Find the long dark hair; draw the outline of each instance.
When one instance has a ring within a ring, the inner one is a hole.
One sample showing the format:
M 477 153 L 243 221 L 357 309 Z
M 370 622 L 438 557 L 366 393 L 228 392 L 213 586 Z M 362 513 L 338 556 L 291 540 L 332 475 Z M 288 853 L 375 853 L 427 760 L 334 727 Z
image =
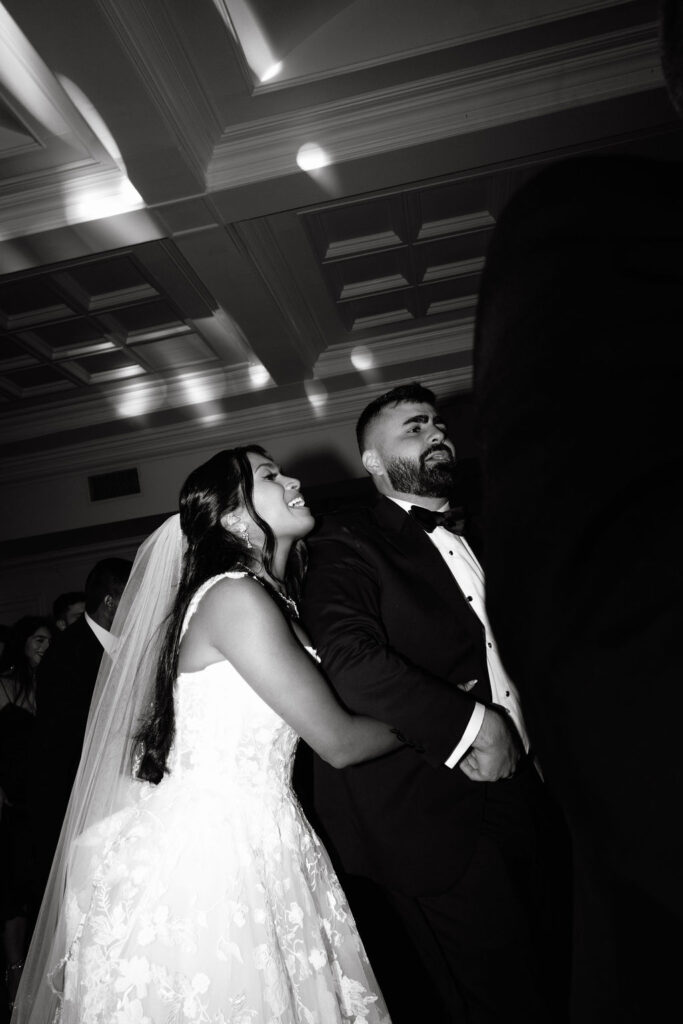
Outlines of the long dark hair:
M 35 674 L 25 653 L 26 641 L 41 628 L 45 628 L 54 638 L 54 627 L 48 617 L 30 615 L 20 618 L 12 627 L 9 641 L 2 658 L 3 675 L 12 679 L 15 685 L 15 701 L 19 703 L 24 699 L 29 700 L 35 687 Z
M 258 516 L 253 505 L 253 476 L 248 452 L 270 458 L 261 446 L 251 445 L 219 452 L 192 472 L 181 488 L 179 503 L 180 525 L 187 542 L 177 594 L 169 618 L 157 668 L 154 703 L 136 738 L 136 747 L 142 754 L 137 776 L 157 784 L 167 770 L 167 761 L 175 731 L 173 694 L 178 665 L 181 631 L 191 599 L 203 582 L 220 573 L 238 570 L 254 571 L 260 568 L 246 542 L 221 526 L 221 517 L 243 505 L 265 537 L 261 555 L 263 568 L 272 576 L 275 538 L 268 524 Z M 299 597 L 304 565 L 304 545 L 297 541 L 290 554 L 285 580 L 280 581 L 291 596 Z

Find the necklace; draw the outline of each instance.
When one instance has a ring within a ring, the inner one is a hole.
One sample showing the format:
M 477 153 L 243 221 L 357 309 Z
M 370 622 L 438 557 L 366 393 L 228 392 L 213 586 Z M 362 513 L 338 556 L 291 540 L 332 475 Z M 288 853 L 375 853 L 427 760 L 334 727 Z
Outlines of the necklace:
M 294 600 L 281 591 L 269 580 L 245 568 L 248 575 L 255 580 L 261 585 L 275 598 L 283 605 L 288 615 L 298 620 L 299 616 L 297 604 Z
M 298 609 L 296 603 L 293 598 L 291 598 L 284 594 L 274 589 L 275 596 L 276 595 L 284 605 L 291 617 L 298 619 L 299 617 Z

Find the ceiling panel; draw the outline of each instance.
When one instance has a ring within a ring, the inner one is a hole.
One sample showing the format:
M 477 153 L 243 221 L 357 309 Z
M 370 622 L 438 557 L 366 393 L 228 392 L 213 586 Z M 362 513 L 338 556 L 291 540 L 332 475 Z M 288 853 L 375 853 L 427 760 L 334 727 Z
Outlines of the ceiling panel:
M 3 371 L 0 366 L 0 386 L 5 385 L 6 392 L 17 397 L 32 397 L 44 393 L 64 390 L 73 387 L 73 382 L 57 367 L 45 364 L 36 364 L 24 369 L 8 369 Z
M 218 362 L 216 355 L 205 341 L 197 335 L 192 333 L 187 333 L 181 337 L 171 338 L 153 342 L 143 343 L 135 343 L 134 351 L 137 357 L 152 370 L 166 371 L 189 366 L 196 366 Z
M 445 398 L 472 388 L 472 322 L 488 240 L 506 200 L 525 178 L 550 161 L 577 153 L 626 151 L 682 159 L 683 135 L 661 85 L 654 1 L 640 0 L 552 0 L 548 3 L 453 4 L 452 0 L 291 0 L 200 0 L 178 3 L 167 0 L 60 0 L 60 18 L 50 17 L 43 0 L 3 0 L 6 22 L 0 104 L 0 452 L 3 469 L 17 476 L 53 472 L 58 463 L 133 453 L 201 443 L 210 422 L 226 441 L 238 430 L 286 430 L 293 416 L 314 445 L 318 424 L 349 424 L 367 394 L 424 375 Z M 331 165 L 304 173 L 295 162 L 299 147 L 311 141 L 329 149 Z M 260 34 L 281 71 L 262 82 L 253 53 Z
M 398 191 L 375 201 L 324 207 L 302 215 L 319 268 L 346 331 L 385 331 L 388 325 L 407 324 L 453 311 L 460 318 L 463 310 L 475 308 L 480 273 L 495 219 L 489 209 L 481 209 L 498 187 L 494 182 L 496 175 L 481 175 L 477 180 Z M 364 226 L 374 228 L 373 235 L 360 234 Z
M 36 339 L 50 350 L 49 355 L 57 357 L 66 350 L 70 352 L 84 345 L 103 340 L 103 328 L 95 321 L 82 317 L 75 317 L 67 320 L 61 320 L 57 323 L 37 326 L 21 335 L 29 341 Z
M 0 365 L 7 362 L 14 362 L 18 361 L 23 362 L 28 361 L 28 357 L 24 348 L 16 341 L 6 336 L 0 336 Z
M 159 301 L 152 301 L 118 308 L 111 314 L 111 319 L 121 325 L 127 335 L 132 336 L 152 330 L 162 330 L 166 328 L 174 328 L 182 325 L 182 318 L 176 310 L 169 302 Z

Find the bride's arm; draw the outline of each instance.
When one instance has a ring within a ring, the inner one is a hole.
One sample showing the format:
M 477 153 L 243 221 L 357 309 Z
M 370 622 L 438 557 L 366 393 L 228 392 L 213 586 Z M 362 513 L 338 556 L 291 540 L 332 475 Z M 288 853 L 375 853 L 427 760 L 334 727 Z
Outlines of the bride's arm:
M 280 610 L 264 588 L 250 578 L 221 581 L 206 595 L 192 621 L 196 637 L 201 637 L 233 665 L 254 690 L 326 761 L 335 767 L 340 768 L 379 756 L 399 747 L 401 743 L 387 725 L 366 717 L 351 715 L 342 707 L 314 661 L 297 640 Z

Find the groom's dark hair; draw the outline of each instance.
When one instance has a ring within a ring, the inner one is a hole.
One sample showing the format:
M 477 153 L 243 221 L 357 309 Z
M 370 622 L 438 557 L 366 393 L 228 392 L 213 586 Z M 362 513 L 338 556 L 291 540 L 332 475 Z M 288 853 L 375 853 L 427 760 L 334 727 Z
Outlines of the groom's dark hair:
M 408 384 L 400 385 L 374 399 L 362 412 L 356 424 L 356 437 L 361 456 L 365 449 L 366 436 L 369 425 L 377 418 L 384 408 L 404 402 L 422 402 L 436 406 L 436 396 L 432 391 L 417 382 L 412 382 Z

